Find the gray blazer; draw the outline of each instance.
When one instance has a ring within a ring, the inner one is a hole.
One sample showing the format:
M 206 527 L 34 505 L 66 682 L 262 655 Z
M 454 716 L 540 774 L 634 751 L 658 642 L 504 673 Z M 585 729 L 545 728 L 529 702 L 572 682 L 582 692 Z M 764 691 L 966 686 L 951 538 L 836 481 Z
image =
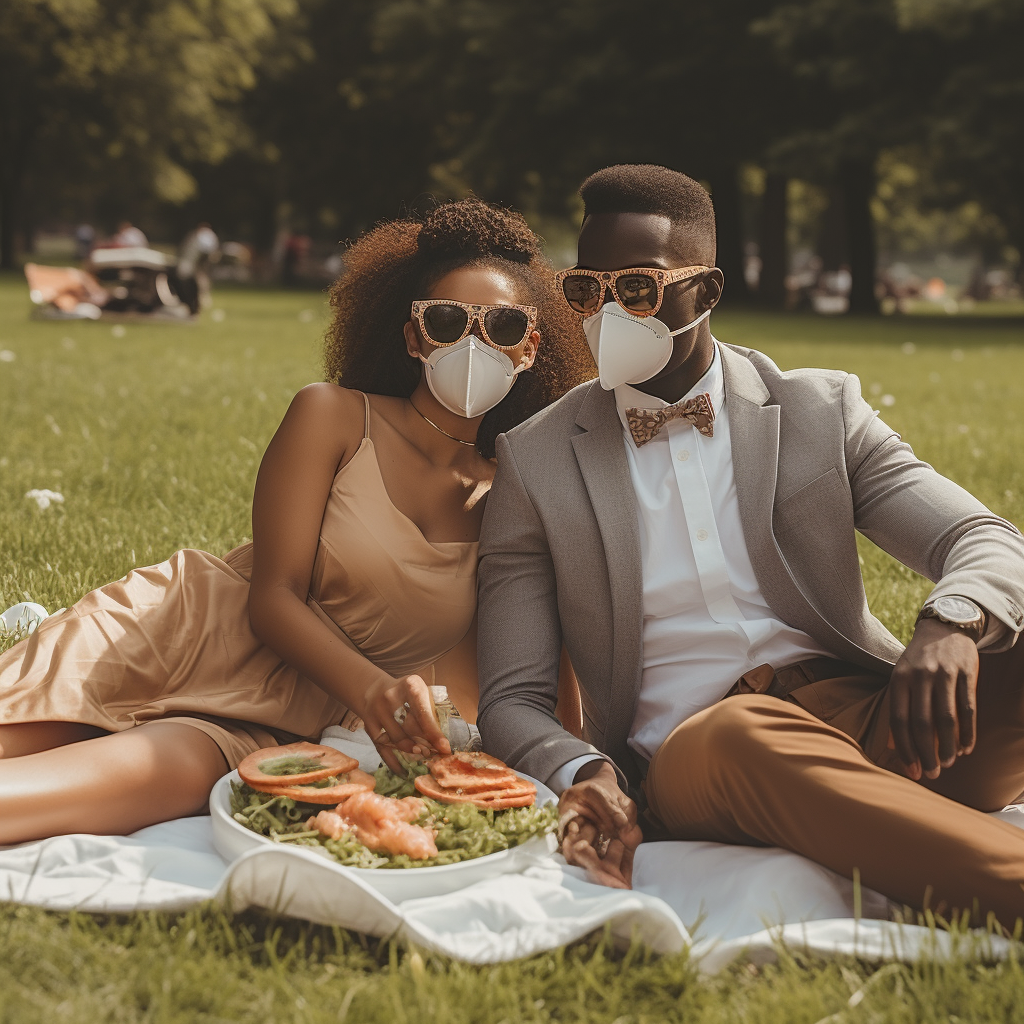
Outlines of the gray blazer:
M 497 441 L 498 470 L 487 501 L 481 536 L 479 575 L 479 724 L 486 750 L 542 781 L 576 756 L 601 751 L 635 784 L 640 770 L 627 745 L 641 684 L 643 611 L 639 519 L 613 395 L 594 381 L 580 386 Z M 721 345 L 739 508 L 747 547 L 761 591 L 772 611 L 838 657 L 887 676 L 904 648 L 868 609 L 855 540 L 857 530 L 915 571 L 937 583 L 932 595 L 954 594 L 972 598 L 1010 628 L 999 650 L 1008 647 L 1024 624 L 1024 539 L 1014 526 L 986 509 L 976 498 L 920 461 L 862 398 L 857 376 L 814 368 L 783 372 L 762 352 Z M 579 676 L 585 735 L 581 741 L 563 730 L 555 716 L 559 656 L 563 643 Z

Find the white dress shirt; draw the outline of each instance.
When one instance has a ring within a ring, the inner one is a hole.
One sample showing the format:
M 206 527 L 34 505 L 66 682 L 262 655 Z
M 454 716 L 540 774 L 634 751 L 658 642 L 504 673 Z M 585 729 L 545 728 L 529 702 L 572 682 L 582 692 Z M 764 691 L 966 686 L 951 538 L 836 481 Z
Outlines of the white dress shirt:
M 832 656 L 808 635 L 780 620 L 767 604 L 758 586 L 742 530 L 734 473 L 722 362 L 716 341 L 712 366 L 683 399 L 708 392 L 715 412 L 713 437 L 703 436 L 694 426 L 679 420 L 670 421 L 650 442 L 637 449 L 627 425 L 626 408 L 665 409 L 670 404 L 626 385 L 614 389 L 631 479 L 637 498 L 643 573 L 643 670 L 638 704 L 628 743 L 649 760 L 676 726 L 720 700 L 743 673 L 766 662 L 777 669 L 812 657 Z M 583 756 L 563 765 L 548 782 L 557 792 L 571 784 L 577 771 L 594 756 Z

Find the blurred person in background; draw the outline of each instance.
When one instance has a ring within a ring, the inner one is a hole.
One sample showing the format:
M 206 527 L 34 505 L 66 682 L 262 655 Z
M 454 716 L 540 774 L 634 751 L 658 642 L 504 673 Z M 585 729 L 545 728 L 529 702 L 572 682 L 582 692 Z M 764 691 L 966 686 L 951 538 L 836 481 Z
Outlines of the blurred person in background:
M 85 223 L 80 223 L 75 229 L 74 234 L 76 257 L 79 261 L 83 261 L 87 260 L 92 249 L 95 238 L 95 230 L 91 224 Z
M 210 282 L 208 269 L 219 251 L 220 243 L 218 237 L 208 222 L 201 222 L 181 243 L 176 271 L 179 294 L 193 315 L 209 304 L 210 292 Z
M 135 226 L 128 219 L 119 223 L 117 231 L 109 243 L 115 247 L 148 247 L 149 243 L 147 237 L 142 230 Z

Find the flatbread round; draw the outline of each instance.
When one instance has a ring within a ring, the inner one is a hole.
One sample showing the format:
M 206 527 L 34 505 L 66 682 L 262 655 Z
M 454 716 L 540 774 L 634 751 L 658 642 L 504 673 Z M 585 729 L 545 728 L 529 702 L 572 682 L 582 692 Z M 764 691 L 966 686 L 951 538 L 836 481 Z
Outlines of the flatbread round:
M 335 805 L 357 793 L 374 790 L 376 780 L 373 776 L 357 768 L 339 776 L 337 784 L 325 787 L 318 787 L 310 785 L 294 785 L 283 787 L 258 786 L 254 788 L 269 795 L 289 797 L 294 800 L 306 803 L 331 805 Z
M 477 751 L 459 751 L 448 755 L 433 757 L 428 762 L 429 773 L 444 787 L 450 789 L 461 789 L 466 792 L 483 791 L 516 784 L 519 778 L 513 770 L 492 755 Z
M 492 809 L 499 810 L 513 807 L 528 806 L 534 803 L 536 796 L 536 788 L 534 784 L 516 776 L 514 782 L 484 790 L 468 791 L 455 787 L 444 787 L 431 775 L 417 776 L 414 783 L 417 790 L 425 796 L 438 801 L 453 804 L 470 803 L 483 809 Z
M 239 776 L 252 787 L 274 787 L 293 786 L 347 773 L 359 767 L 357 760 L 332 747 L 300 741 L 295 743 L 258 750 L 247 756 L 238 766 Z

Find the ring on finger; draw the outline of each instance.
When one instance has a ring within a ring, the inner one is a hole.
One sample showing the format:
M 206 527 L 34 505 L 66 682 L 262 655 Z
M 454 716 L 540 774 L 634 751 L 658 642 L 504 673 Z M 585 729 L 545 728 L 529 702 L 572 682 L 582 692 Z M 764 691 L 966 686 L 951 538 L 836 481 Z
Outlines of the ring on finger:
M 399 725 L 403 724 L 411 708 L 410 702 L 404 702 L 403 704 L 394 710 L 393 715 L 395 722 Z
M 606 854 L 611 841 L 611 837 L 605 836 L 604 832 L 599 832 L 595 842 L 595 847 L 599 857 L 603 859 Z

